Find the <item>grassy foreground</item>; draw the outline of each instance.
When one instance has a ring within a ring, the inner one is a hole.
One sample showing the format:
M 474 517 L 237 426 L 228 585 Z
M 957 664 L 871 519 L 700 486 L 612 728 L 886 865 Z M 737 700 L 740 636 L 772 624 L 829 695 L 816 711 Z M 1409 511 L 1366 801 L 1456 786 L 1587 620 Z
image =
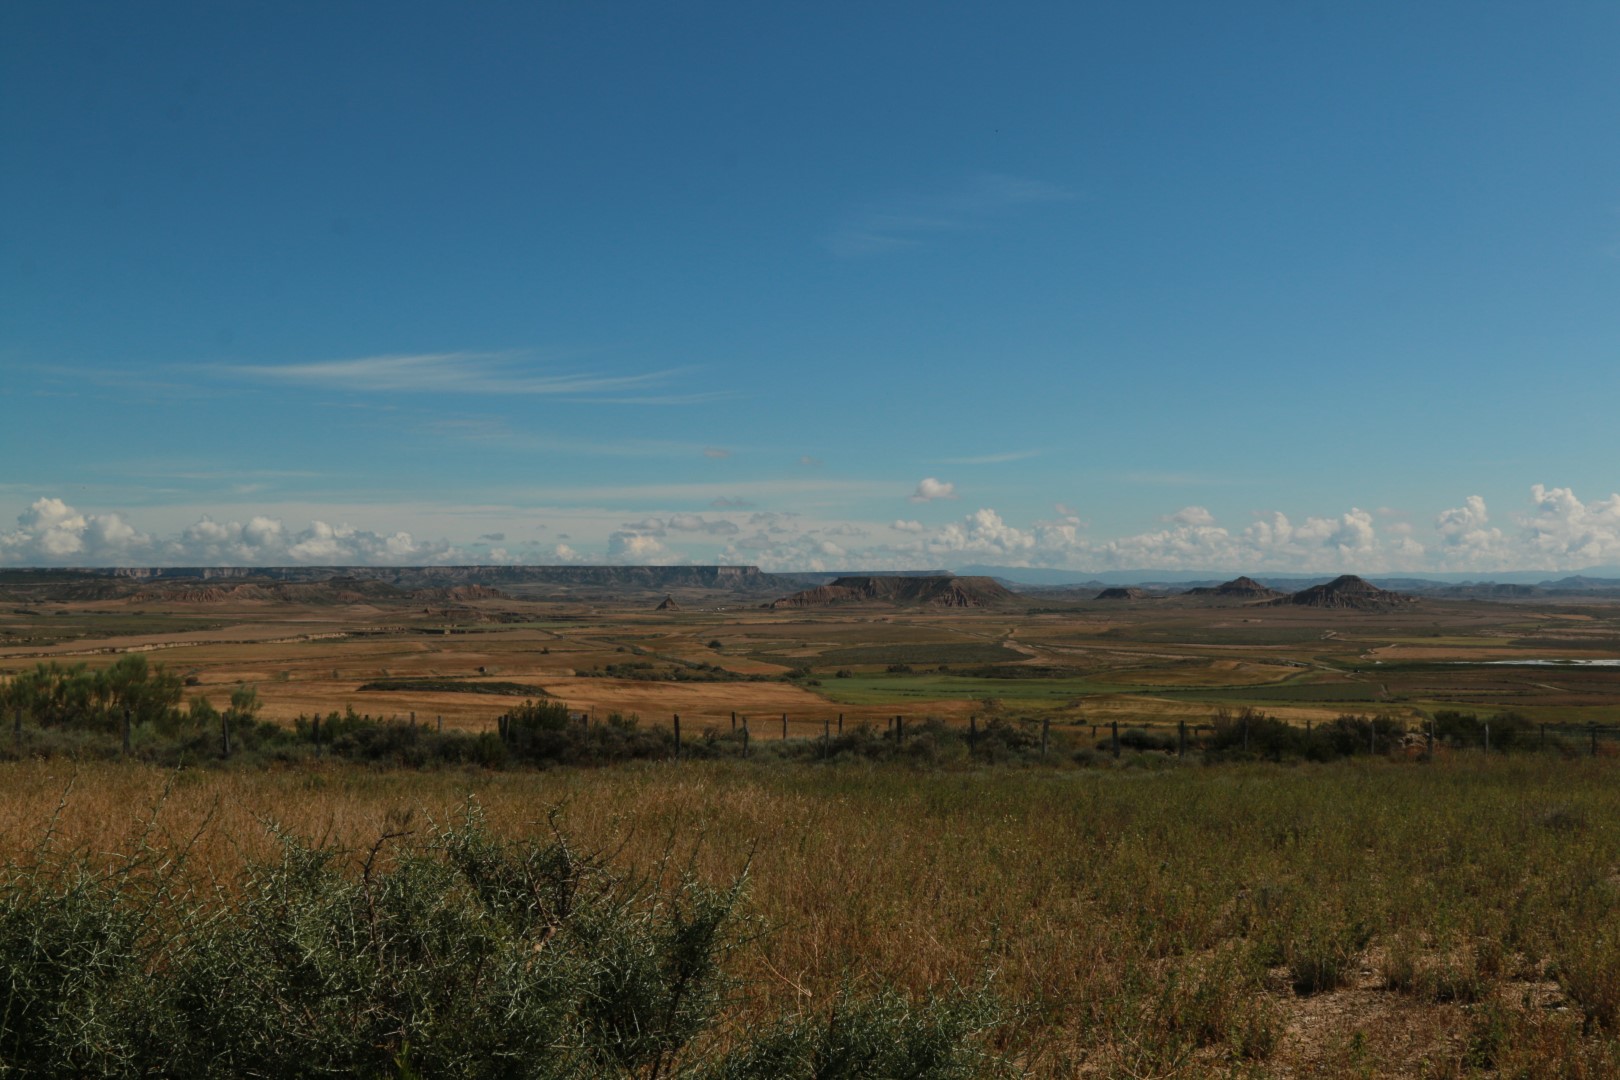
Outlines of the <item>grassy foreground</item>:
M 117 872 L 132 856 L 188 852 L 165 902 L 225 908 L 264 884 L 244 867 L 285 865 L 277 830 L 305 840 L 335 872 L 330 889 L 359 880 L 373 850 L 373 872 L 403 872 L 438 850 L 474 798 L 490 836 L 547 847 L 560 835 L 629 882 L 648 926 L 697 895 L 708 905 L 744 881 L 724 966 L 732 990 L 714 982 L 714 1022 L 653 1059 L 591 1059 L 604 1075 L 724 1074 L 715 1063 L 756 1061 L 758 1033 L 837 1020 L 852 999 L 875 1003 L 868 1012 L 988 983 L 1002 1013 L 984 1034 L 959 1033 L 1034 1076 L 1375 1075 L 1614 1076 L 1620 1069 L 1620 775 L 1607 760 L 1457 756 L 1426 764 L 1363 760 L 1321 765 L 1224 765 L 1132 769 L 919 771 L 904 766 L 666 763 L 532 773 L 374 771 L 347 767 L 169 772 L 137 765 L 25 762 L 0 765 L 0 842 L 11 900 L 69 852 L 86 875 Z M 14 986 L 0 1029 L 19 1037 Z M 411 1057 L 391 1054 L 398 1075 L 410 1075 Z

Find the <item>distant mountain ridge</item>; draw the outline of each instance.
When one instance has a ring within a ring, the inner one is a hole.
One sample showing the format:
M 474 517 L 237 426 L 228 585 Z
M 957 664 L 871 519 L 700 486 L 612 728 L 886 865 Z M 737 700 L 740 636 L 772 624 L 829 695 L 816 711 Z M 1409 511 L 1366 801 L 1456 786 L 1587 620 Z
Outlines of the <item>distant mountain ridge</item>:
M 871 575 L 840 577 L 829 583 L 812 587 L 774 601 L 768 606 L 774 608 L 805 608 L 864 602 L 883 602 L 959 608 L 993 607 L 1017 600 L 1017 596 L 989 577 Z
M 343 591 L 345 599 L 389 599 L 422 592 L 423 598 L 468 599 L 477 595 L 465 590 L 500 589 L 513 596 L 549 591 L 643 592 L 665 594 L 674 589 L 699 589 L 753 596 L 778 594 L 807 584 L 803 577 L 762 573 L 757 566 L 705 565 L 647 566 L 470 566 L 410 567 L 187 567 L 45 570 L 0 570 L 0 596 L 16 599 L 41 598 L 82 601 L 116 599 L 145 593 L 156 600 L 164 594 L 200 590 L 193 599 L 248 599 L 297 600 L 303 590 L 318 590 L 321 600 Z

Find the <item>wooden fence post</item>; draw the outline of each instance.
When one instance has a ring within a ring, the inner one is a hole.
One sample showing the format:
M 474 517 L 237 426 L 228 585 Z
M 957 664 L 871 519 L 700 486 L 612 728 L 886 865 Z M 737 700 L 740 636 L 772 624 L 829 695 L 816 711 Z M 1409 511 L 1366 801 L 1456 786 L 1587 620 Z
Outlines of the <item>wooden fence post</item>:
M 968 739 L 970 754 L 976 749 L 977 733 L 976 714 L 970 714 L 970 719 Z
M 1434 751 L 1435 733 L 1434 724 L 1432 717 L 1426 735 L 1426 750 L 1431 759 L 1433 755 Z
M 742 754 L 745 759 L 749 756 L 749 729 L 746 716 L 744 716 L 742 722 Z
M 676 760 L 679 761 L 681 756 L 681 731 L 680 718 L 678 714 L 674 714 L 673 718 L 674 736 L 674 755 Z
M 417 726 L 416 712 L 411 710 L 409 723 L 412 730 L 414 731 Z
M 443 726 L 443 721 L 442 714 L 438 714 L 436 720 L 436 732 L 442 734 Z
M 1041 754 L 1043 758 L 1047 755 L 1049 742 L 1049 730 L 1050 722 L 1049 717 L 1043 717 L 1042 721 L 1041 738 Z
M 731 730 L 734 734 L 737 730 L 737 715 L 735 711 L 732 711 L 730 716 L 731 722 Z
M 1483 725 L 1484 737 L 1484 749 L 1487 754 L 1490 750 L 1490 726 L 1488 722 Z
M 1187 733 L 1185 720 L 1178 721 L 1178 757 L 1184 757 L 1187 749 Z
M 903 716 L 897 715 L 895 719 L 896 726 L 895 728 L 897 745 L 903 741 L 904 736 L 903 731 Z
M 223 757 L 228 759 L 231 753 L 230 740 L 229 720 L 228 713 L 221 713 L 222 737 L 222 747 Z
M 784 712 L 782 715 L 782 739 L 785 741 L 788 737 L 788 715 Z
M 1247 753 L 1249 749 L 1249 739 L 1250 719 L 1249 714 L 1247 709 L 1245 709 L 1242 716 L 1243 724 L 1242 735 L 1243 733 L 1243 750 Z
M 837 720 L 837 734 L 841 737 L 843 732 L 844 720 L 844 714 L 840 713 Z
M 1369 753 L 1376 756 L 1376 720 L 1369 718 Z
M 1120 755 L 1120 747 L 1118 731 L 1118 721 L 1111 721 L 1111 744 L 1112 756 L 1117 759 Z

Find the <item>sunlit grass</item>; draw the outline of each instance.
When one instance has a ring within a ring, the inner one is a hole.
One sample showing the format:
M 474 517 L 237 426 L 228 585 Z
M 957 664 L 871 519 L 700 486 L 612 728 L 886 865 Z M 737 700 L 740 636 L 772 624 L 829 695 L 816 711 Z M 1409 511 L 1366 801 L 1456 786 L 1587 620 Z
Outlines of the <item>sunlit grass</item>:
M 1336 1060 L 1334 1045 L 1298 1046 L 1288 1019 L 1323 995 L 1346 994 L 1342 1025 L 1328 1033 L 1349 1045 L 1358 1013 L 1385 999 L 1402 1004 L 1364 1032 L 1362 1055 L 1420 1053 L 1443 1076 L 1484 1055 L 1533 1075 L 1610 1075 L 1620 1014 L 1620 951 L 1605 943 L 1620 914 L 1620 776 L 1605 759 L 1491 758 L 1465 753 L 1431 764 L 1360 761 L 1324 766 L 1187 766 L 1126 754 L 1122 768 L 1076 770 L 974 769 L 929 772 L 901 766 L 686 763 L 540 773 L 315 771 L 164 773 L 143 768 L 24 762 L 0 768 L 0 846 L 24 853 L 54 817 L 58 842 L 105 853 L 126 849 L 138 818 L 154 805 L 163 842 L 180 843 L 202 826 L 191 864 L 199 878 L 226 881 L 246 857 L 271 850 L 267 821 L 359 850 L 404 815 L 445 820 L 472 795 L 501 836 L 539 836 L 552 809 L 578 843 L 611 851 L 622 867 L 667 867 L 671 849 L 706 879 L 725 882 L 749 866 L 749 908 L 766 930 L 737 960 L 745 992 L 729 1009 L 727 1024 L 754 1025 L 805 1003 L 830 1001 L 850 979 L 881 979 L 916 994 L 988 978 L 1014 1009 L 995 1039 L 1037 1076 L 1066 1076 L 1081 1068 L 1193 1075 L 1282 1071 L 1301 1060 Z

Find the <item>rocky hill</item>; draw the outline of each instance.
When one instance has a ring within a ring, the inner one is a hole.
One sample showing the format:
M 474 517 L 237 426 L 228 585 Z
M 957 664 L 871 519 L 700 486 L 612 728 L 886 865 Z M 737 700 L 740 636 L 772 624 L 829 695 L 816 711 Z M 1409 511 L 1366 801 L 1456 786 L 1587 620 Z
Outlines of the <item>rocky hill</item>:
M 1282 597 L 1283 593 L 1265 586 L 1246 576 L 1242 576 L 1214 587 L 1197 587 L 1188 589 L 1184 595 L 1245 600 L 1267 600 Z
M 1358 610 L 1389 610 L 1415 601 L 1415 598 L 1396 592 L 1380 589 L 1356 575 L 1344 575 L 1329 582 L 1269 601 L 1272 606 L 1291 605 L 1333 609 Z
M 1133 587 L 1112 587 L 1104 589 L 1097 594 L 1095 600 L 1138 600 L 1148 598 L 1150 594 L 1141 588 Z
M 994 607 L 1017 601 L 1016 596 L 989 577 L 871 575 L 840 577 L 828 584 L 816 586 L 779 599 L 766 606 L 773 608 L 807 608 L 852 603 L 884 603 L 963 608 Z

